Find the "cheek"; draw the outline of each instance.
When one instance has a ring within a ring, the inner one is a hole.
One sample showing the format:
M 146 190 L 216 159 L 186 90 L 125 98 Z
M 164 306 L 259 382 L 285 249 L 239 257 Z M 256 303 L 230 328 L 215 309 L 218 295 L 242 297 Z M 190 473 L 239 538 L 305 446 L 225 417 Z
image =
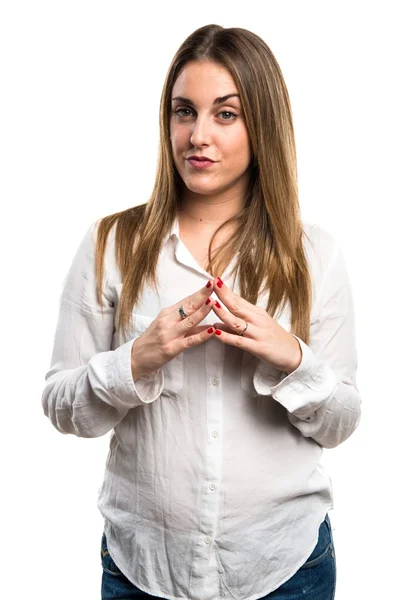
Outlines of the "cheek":
M 188 135 L 187 126 L 186 128 L 184 124 L 179 124 L 173 121 L 171 121 L 170 126 L 170 135 L 172 139 L 176 141 L 181 140 L 183 140 Z
M 251 159 L 251 151 L 246 141 L 241 140 L 236 145 L 232 144 L 231 148 L 229 149 L 227 154 L 230 158 L 230 162 L 235 169 L 247 168 L 248 165 Z
M 232 136 L 229 140 L 228 143 L 224 144 L 226 153 L 228 155 L 235 159 L 235 162 L 240 163 L 245 162 L 250 159 L 251 151 L 250 142 L 249 138 L 245 129 L 240 129 L 242 130 L 235 131 Z
M 172 149 L 172 151 L 174 155 L 175 156 L 181 152 L 185 149 L 185 136 L 184 136 L 182 131 L 180 130 L 175 129 L 171 129 L 170 138 Z

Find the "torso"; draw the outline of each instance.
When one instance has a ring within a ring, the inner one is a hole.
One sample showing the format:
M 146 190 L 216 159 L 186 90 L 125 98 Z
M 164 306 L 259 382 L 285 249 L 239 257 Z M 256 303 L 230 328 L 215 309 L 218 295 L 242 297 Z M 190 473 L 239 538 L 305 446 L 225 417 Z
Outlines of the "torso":
M 212 237 L 218 226 L 205 224 L 195 225 L 189 225 L 181 219 L 180 222 L 180 239 L 202 269 L 207 270 L 208 260 L 208 249 Z M 232 228 L 225 227 L 215 238 L 212 249 L 214 251 L 227 240 Z
M 208 262 L 208 248 L 210 240 L 204 240 L 199 237 L 201 236 L 195 237 L 183 236 L 181 233 L 181 239 L 184 244 L 196 261 L 202 269 L 207 270 Z

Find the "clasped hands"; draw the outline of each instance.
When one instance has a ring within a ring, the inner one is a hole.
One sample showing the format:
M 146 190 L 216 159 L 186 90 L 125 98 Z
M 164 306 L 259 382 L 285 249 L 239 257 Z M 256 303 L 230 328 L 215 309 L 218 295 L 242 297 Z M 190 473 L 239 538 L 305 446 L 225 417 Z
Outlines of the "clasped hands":
M 142 335 L 134 341 L 131 351 L 131 363 L 133 379 L 152 373 L 186 349 L 203 343 L 213 335 L 223 343 L 238 347 L 269 363 L 274 367 L 289 374 L 301 364 L 302 351 L 298 340 L 277 323 L 262 307 L 255 306 L 234 292 L 217 277 L 193 294 L 173 305 L 163 309 Z M 220 320 L 211 325 L 198 325 L 212 310 Z M 223 308 L 219 302 L 210 297 L 213 291 L 227 308 Z M 178 310 L 182 307 L 187 316 L 183 320 Z

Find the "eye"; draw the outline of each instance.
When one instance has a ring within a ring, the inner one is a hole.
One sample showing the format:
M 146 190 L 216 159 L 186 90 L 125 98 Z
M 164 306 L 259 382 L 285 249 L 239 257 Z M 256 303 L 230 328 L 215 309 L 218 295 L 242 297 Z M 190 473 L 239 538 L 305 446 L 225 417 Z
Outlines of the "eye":
M 221 118 L 221 120 L 226 121 L 232 121 L 237 118 L 238 114 L 233 112 L 234 111 L 220 111 L 219 115 L 228 115 L 231 117 L 229 118 Z M 191 109 L 187 108 L 179 108 L 173 111 L 177 116 L 184 117 L 191 116 L 187 114 L 187 112 L 191 113 L 193 112 Z M 185 111 L 187 111 L 186 114 L 185 113 L 184 115 Z
M 190 109 L 186 108 L 179 108 L 175 110 L 174 113 L 180 116 L 189 116 L 187 115 L 181 115 L 182 111 L 189 111 L 190 113 Z
M 222 119 L 225 120 L 234 120 L 238 115 L 235 113 L 231 111 L 221 111 L 219 114 L 231 115 L 234 118 L 228 119 Z

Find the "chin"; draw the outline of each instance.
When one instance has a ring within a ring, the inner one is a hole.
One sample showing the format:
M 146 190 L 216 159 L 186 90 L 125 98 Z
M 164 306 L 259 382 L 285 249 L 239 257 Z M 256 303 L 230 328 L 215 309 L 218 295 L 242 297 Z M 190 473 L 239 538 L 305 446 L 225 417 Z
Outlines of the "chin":
M 184 182 L 188 190 L 194 193 L 206 195 L 207 194 L 212 194 L 217 192 L 218 190 L 211 186 L 203 185 L 200 184 L 196 185 L 195 183 L 191 184 L 190 182 Z

